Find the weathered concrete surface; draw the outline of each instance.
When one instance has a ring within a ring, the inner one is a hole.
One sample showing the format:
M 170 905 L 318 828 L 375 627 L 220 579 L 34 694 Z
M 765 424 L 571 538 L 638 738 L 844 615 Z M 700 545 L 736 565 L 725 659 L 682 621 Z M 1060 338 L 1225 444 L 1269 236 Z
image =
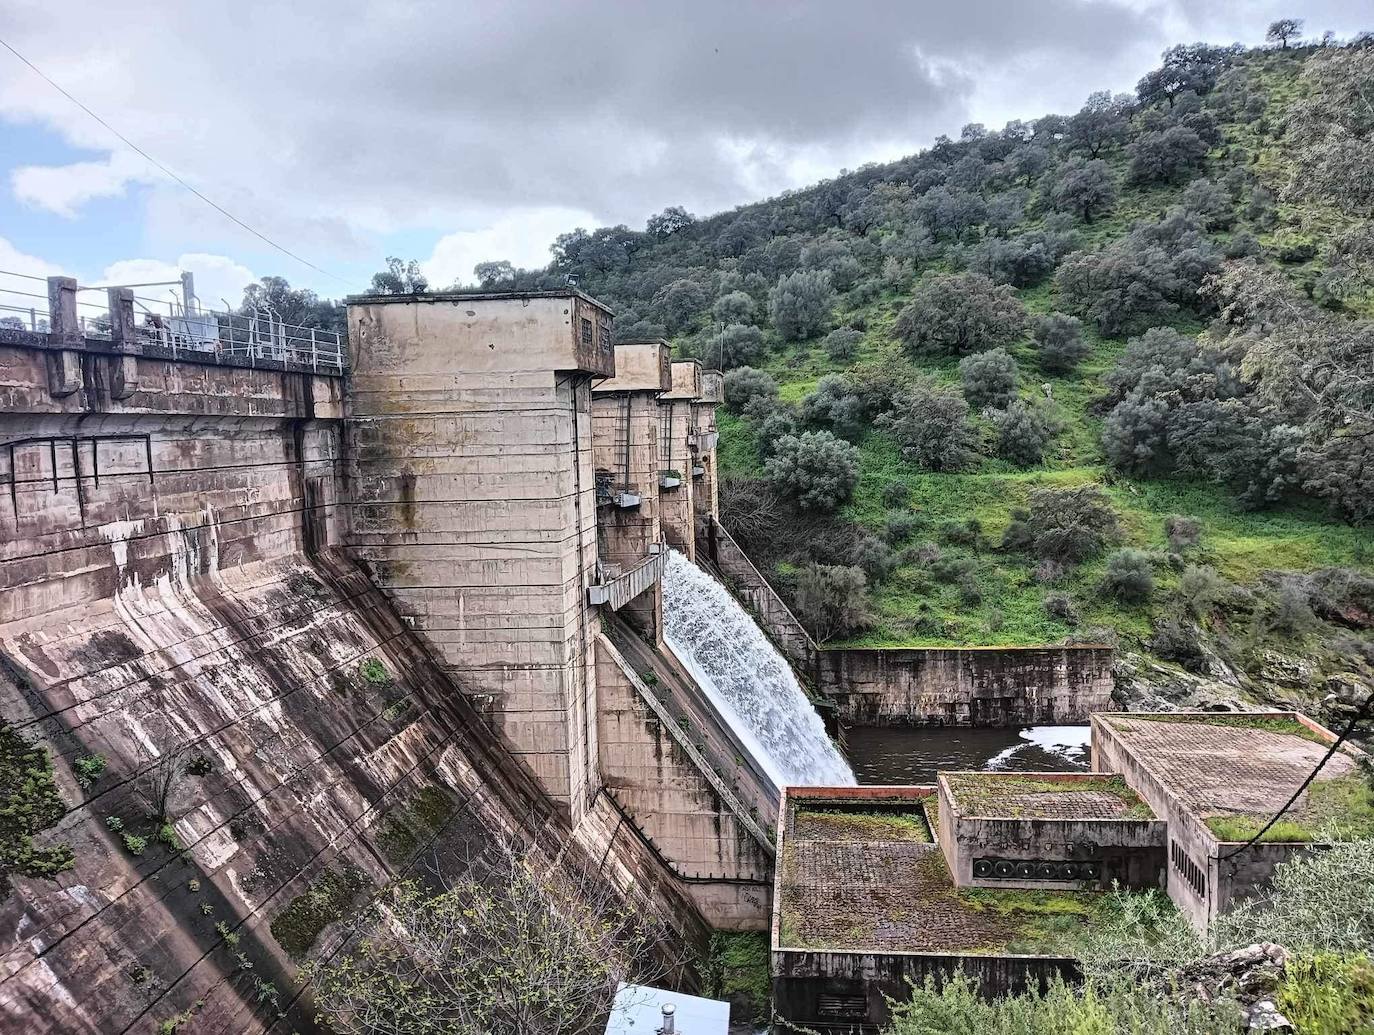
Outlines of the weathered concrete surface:
M 770 638 L 796 670 L 809 675 L 813 666 L 816 647 L 813 640 L 785 603 L 729 534 L 717 517 L 706 524 L 700 545 L 705 547 L 706 557 L 716 564 L 733 594 L 747 607 Z
M 349 548 L 450 673 L 455 674 L 514 751 L 576 820 L 595 794 L 594 693 L 591 616 L 586 589 L 595 582 L 597 557 L 591 380 L 615 372 L 608 311 L 576 291 L 515 297 L 470 296 L 366 297 L 349 301 L 350 378 L 349 453 L 353 464 Z
M 660 517 L 664 535 L 668 543 L 692 560 L 696 559 L 694 485 L 692 470 L 694 461 L 693 444 L 697 401 L 702 393 L 702 368 L 697 360 L 681 360 L 672 362 L 672 388 L 659 397 L 660 419 L 660 453 L 665 479 L 661 493 Z
M 138 389 L 121 400 L 107 393 L 103 357 L 76 354 L 79 384 L 56 399 L 47 378 L 51 347 L 0 346 L 0 704 L 5 721 L 53 750 L 56 778 L 72 811 L 37 841 L 70 843 L 75 865 L 52 880 L 12 876 L 13 890 L 0 904 L 0 1029 L 58 1033 L 148 1030 L 188 1009 L 202 1032 L 310 1031 L 314 1026 L 280 938 L 287 907 L 331 875 L 351 874 L 359 893 L 413 867 L 464 858 L 466 846 L 512 831 L 550 854 L 568 845 L 648 909 L 673 919 L 679 936 L 699 944 L 705 932 L 692 900 L 649 848 L 625 832 L 619 811 L 599 793 L 574 828 L 518 760 L 506 752 L 385 598 L 352 563 L 340 556 L 338 382 L 299 374 L 137 358 Z M 135 856 L 106 822 L 118 816 L 126 833 L 149 836 L 147 773 L 182 752 L 168 813 L 180 849 L 153 841 Z M 107 771 L 85 790 L 73 779 L 73 760 L 97 753 L 107 757 Z M 258 980 L 274 985 L 287 1016 L 279 1021 L 260 997 Z M 416 801 L 440 802 L 422 822 Z M 308 943 L 320 948 L 330 933 L 310 930 Z
M 713 523 L 719 521 L 719 483 L 716 459 L 718 432 L 714 411 L 723 401 L 723 373 L 718 370 L 703 370 L 701 394 L 693 406 L 693 431 L 691 439 L 693 463 L 690 473 L 693 479 L 694 543 L 708 533 Z

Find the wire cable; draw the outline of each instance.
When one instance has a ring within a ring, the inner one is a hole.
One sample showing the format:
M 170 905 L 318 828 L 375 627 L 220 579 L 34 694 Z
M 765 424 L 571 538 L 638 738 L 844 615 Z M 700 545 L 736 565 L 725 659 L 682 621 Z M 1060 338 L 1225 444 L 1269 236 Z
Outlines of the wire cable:
M 140 156 L 212 208 L 271 247 L 307 267 L 346 286 L 351 286 L 350 282 L 308 261 L 265 235 L 208 197 L 195 187 L 133 142 L 47 75 L 4 39 L 0 37 L 0 44 L 37 75 Z
M 1286 803 L 1278 811 L 1258 832 L 1242 845 L 1228 853 L 1219 857 L 1219 861 L 1229 860 L 1252 846 L 1287 812 L 1316 777 L 1321 770 L 1360 723 L 1367 717 L 1374 702 L 1374 694 L 1371 694 L 1315 767 Z

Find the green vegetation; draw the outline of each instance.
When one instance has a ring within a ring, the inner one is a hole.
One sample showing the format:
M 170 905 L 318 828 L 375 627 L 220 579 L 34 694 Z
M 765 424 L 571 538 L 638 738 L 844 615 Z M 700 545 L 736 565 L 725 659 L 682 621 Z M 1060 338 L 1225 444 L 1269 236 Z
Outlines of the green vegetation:
M 771 990 L 771 961 L 768 934 L 760 932 L 717 932 L 712 935 L 703 977 L 706 996 L 731 1002 L 731 1020 L 749 1023 L 765 1023 L 770 1016 Z
M 285 909 L 272 920 L 270 929 L 277 942 L 295 959 L 303 959 L 327 925 L 350 915 L 358 899 L 371 889 L 371 883 L 364 872 L 354 866 L 346 864 L 340 868 L 328 868 L 301 894 L 292 899 Z
M 1327 839 L 1354 840 L 1374 837 L 1374 789 L 1362 773 L 1354 772 L 1337 777 L 1315 781 L 1293 809 L 1260 836 L 1261 842 L 1309 842 Z M 1211 832 L 1221 841 L 1238 842 L 1250 840 L 1267 823 L 1270 816 L 1236 815 L 1208 817 L 1205 822 Z
M 1367 955 L 1344 956 L 1327 952 L 1298 959 L 1288 966 L 1277 999 L 1278 1008 L 1303 1035 L 1345 1035 L 1374 1030 L 1374 966 Z
M 1115 897 L 1097 892 L 1002 890 L 973 888 L 958 890 L 955 894 L 961 904 L 970 910 L 990 912 L 1012 923 L 1014 934 L 1003 944 L 988 949 L 1000 952 L 1072 956 L 1079 955 L 1095 927 L 1108 921 L 1119 907 Z
M 390 814 L 376 840 L 378 846 L 393 865 L 399 868 L 404 867 L 444 824 L 452 813 L 454 806 L 450 794 L 442 788 L 431 786 L 423 789 Z
M 1153 812 L 1128 785 L 1123 777 L 1117 775 L 1068 780 L 1056 780 L 1008 774 L 982 773 L 962 773 L 945 775 L 954 801 L 966 815 L 986 817 L 1019 816 L 1021 812 L 1015 799 L 1025 796 L 1046 794 L 1107 793 L 1121 801 L 1121 813 L 1111 818 L 1132 819 L 1153 819 Z
M 383 662 L 376 658 L 368 658 L 359 667 L 359 672 L 367 683 L 375 687 L 387 686 L 393 682 L 391 674 Z
M 1330 746 L 1330 740 L 1320 733 L 1295 719 L 1279 716 L 1239 713 L 1222 713 L 1200 714 L 1195 712 L 1184 714 L 1159 712 L 1148 714 L 1132 713 L 1129 721 L 1168 722 L 1260 730 L 1271 733 L 1298 737 L 1326 747 Z M 1107 715 L 1106 721 L 1116 723 L 1116 719 Z
M 0 724 L 0 899 L 9 894 L 11 873 L 34 878 L 51 877 L 74 866 L 74 854 L 66 842 L 43 847 L 34 843 L 35 836 L 55 826 L 66 812 L 66 806 L 56 785 L 51 758 L 47 750 L 30 742 L 9 724 Z
M 882 841 L 906 841 L 922 843 L 933 843 L 931 829 L 921 811 L 905 812 L 822 807 L 813 805 L 797 809 L 795 817 L 800 836 L 818 836 L 827 840 Z
M 107 766 L 107 760 L 105 756 L 99 753 L 80 756 L 71 764 L 78 783 L 83 788 L 91 787 L 104 772 Z
M 121 835 L 121 839 L 125 849 L 132 855 L 141 857 L 146 850 L 148 845 L 148 838 L 127 832 Z

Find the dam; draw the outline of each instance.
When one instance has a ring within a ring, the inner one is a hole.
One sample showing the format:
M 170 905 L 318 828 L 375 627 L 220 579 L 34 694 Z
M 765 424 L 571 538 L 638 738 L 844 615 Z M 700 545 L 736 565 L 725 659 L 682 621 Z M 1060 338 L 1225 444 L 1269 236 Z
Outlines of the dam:
M 852 716 L 886 716 L 904 708 L 968 715 L 982 677 L 903 659 L 828 658 L 789 629 L 719 522 L 715 418 L 722 378 L 656 340 L 616 342 L 613 313 L 579 290 L 360 296 L 348 301 L 348 337 L 331 351 L 304 328 L 242 338 L 228 314 L 198 313 L 199 338 L 138 323 L 130 289 L 113 288 L 98 332 L 77 317 L 77 282 L 47 279 L 47 330 L 0 328 L 0 690 L 5 778 L 31 774 L 32 820 L 6 835 L 0 905 L 0 1024 L 33 1033 L 174 1030 L 193 1019 L 198 1032 L 317 1031 L 302 965 L 337 948 L 336 922 L 398 878 L 452 873 L 475 848 L 511 838 L 551 865 L 576 865 L 665 926 L 676 948 L 702 952 L 712 931 L 765 931 L 772 921 L 779 805 L 788 784 L 852 785 L 855 780 L 812 703 L 836 697 Z M 1101 657 L 1050 653 L 1034 659 L 1054 692 L 1012 712 L 1050 721 L 1102 697 Z M 1024 700 L 1003 666 L 998 701 Z M 694 989 L 693 971 L 679 968 L 674 983 Z M 884 667 L 907 673 L 886 687 Z

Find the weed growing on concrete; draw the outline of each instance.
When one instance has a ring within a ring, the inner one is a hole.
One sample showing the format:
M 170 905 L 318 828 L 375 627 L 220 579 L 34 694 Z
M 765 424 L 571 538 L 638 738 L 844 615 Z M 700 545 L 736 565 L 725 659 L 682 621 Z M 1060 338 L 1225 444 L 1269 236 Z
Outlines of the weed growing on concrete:
M 80 756 L 73 762 L 72 767 L 78 784 L 83 788 L 90 788 L 105 771 L 107 767 L 107 758 L 102 754 L 97 753 Z
M 368 658 L 359 667 L 360 673 L 366 682 L 375 687 L 386 686 L 393 682 L 392 676 L 384 664 L 376 658 Z
M 105 823 L 108 829 L 113 832 L 118 833 L 123 831 L 125 825 L 123 819 L 116 815 L 111 815 L 106 817 Z
M 74 865 L 74 854 L 66 842 L 47 847 L 35 846 L 32 837 L 56 824 L 66 812 L 66 806 L 56 785 L 50 756 L 46 749 L 32 744 L 8 724 L 0 724 L 0 898 L 9 891 L 8 874 L 15 873 L 30 877 L 51 877 Z
M 142 856 L 147 847 L 148 843 L 147 838 L 130 833 L 124 833 L 122 836 L 122 841 L 126 850 L 131 854 L 135 856 Z

